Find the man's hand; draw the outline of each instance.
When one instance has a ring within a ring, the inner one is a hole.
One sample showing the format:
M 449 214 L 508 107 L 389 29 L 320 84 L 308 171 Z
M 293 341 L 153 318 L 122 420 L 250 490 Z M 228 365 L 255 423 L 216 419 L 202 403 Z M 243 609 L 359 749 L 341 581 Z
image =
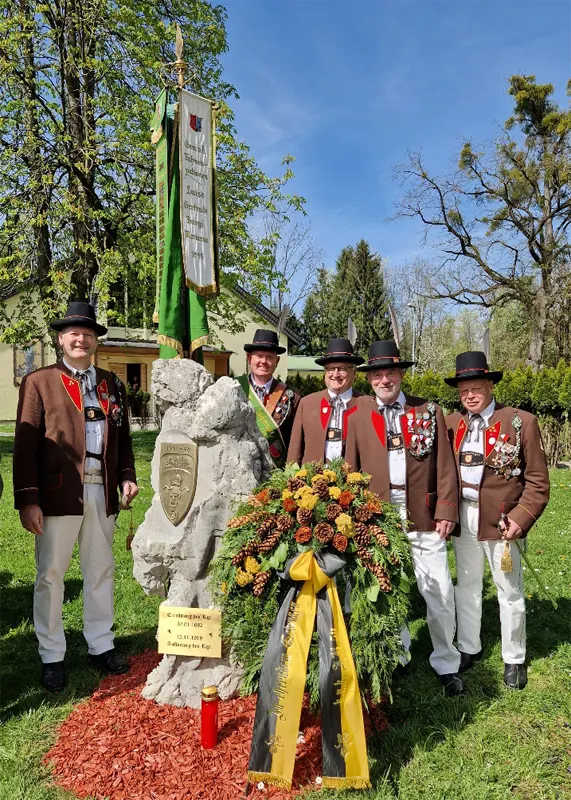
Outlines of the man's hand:
M 37 535 L 43 535 L 43 513 L 39 505 L 28 505 L 20 509 L 20 518 L 22 526 L 27 530 Z
M 502 537 L 506 540 L 514 540 L 519 538 L 523 535 L 523 531 L 521 527 L 516 523 L 508 516 L 504 524 L 503 528 Z
M 447 539 L 452 533 L 456 527 L 456 523 L 446 520 L 436 520 L 436 531 L 442 539 Z
M 136 483 L 130 481 L 126 481 L 122 486 L 122 494 L 121 503 L 124 508 L 128 507 L 133 499 L 135 498 L 139 491 L 139 488 Z

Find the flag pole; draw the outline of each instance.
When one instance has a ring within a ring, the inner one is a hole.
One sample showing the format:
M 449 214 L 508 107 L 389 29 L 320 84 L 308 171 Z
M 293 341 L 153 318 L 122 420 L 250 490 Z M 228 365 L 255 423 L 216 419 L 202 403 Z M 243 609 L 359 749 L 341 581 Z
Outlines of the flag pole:
M 191 357 L 189 306 L 188 290 L 184 281 L 181 286 L 180 300 L 183 332 L 183 357 L 187 358 Z M 177 77 L 178 98 L 180 98 L 180 93 L 184 87 L 187 68 L 187 64 L 183 58 L 184 42 L 179 24 L 177 23 L 176 29 L 175 50 L 176 60 L 173 66 L 174 71 Z M 181 123 L 179 118 L 176 128 L 176 136 L 179 137 L 179 127 Z M 180 164 L 176 164 L 173 168 L 180 169 Z

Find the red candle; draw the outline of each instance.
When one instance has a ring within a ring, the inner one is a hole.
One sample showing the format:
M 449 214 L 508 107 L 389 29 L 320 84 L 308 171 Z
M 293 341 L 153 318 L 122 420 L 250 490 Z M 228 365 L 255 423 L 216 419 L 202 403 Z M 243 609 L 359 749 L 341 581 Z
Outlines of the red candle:
M 217 687 L 212 686 L 202 688 L 201 695 L 201 744 L 204 749 L 212 749 L 217 745 L 218 729 L 218 692 Z

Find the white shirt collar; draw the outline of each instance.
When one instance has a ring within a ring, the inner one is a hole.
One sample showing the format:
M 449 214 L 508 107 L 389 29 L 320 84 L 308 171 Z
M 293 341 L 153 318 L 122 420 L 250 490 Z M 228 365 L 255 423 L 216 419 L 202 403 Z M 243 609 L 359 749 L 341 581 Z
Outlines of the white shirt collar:
M 64 358 L 63 361 L 64 365 L 71 371 L 74 376 L 78 373 L 76 372 L 83 371 L 71 366 Z M 95 367 L 91 364 L 85 371 L 89 373 L 94 380 L 96 376 Z
M 401 390 L 397 398 L 392 402 L 399 402 L 403 410 L 406 402 L 406 398 L 402 390 Z M 381 398 L 376 397 L 377 403 L 380 409 L 384 409 L 385 405 L 380 399 Z
M 352 386 L 349 389 L 338 395 L 328 389 L 328 393 L 330 398 L 337 396 L 343 401 L 346 406 L 351 399 L 353 395 Z
M 489 426 L 489 421 L 495 409 L 495 400 L 493 397 L 490 403 L 481 413 L 480 411 L 480 415 L 484 420 L 486 426 Z M 475 415 L 471 412 L 467 412 L 469 413 L 469 420 Z
M 270 393 L 271 386 L 273 382 L 274 378 L 273 379 L 273 375 L 268 382 L 263 385 L 264 390 L 266 394 Z M 252 373 L 251 372 L 249 378 L 252 385 L 253 386 L 259 386 L 261 385 L 255 383 Z

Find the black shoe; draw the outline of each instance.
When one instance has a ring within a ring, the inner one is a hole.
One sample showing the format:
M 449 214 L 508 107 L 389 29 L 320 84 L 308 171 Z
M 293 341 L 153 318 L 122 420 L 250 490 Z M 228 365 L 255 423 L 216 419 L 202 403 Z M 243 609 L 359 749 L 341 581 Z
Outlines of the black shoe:
M 471 654 L 460 652 L 461 657 L 460 662 L 459 672 L 465 671 L 469 669 L 478 661 L 482 658 L 483 653 L 483 649 L 474 654 Z
M 463 682 L 457 673 L 451 673 L 438 676 L 444 688 L 444 693 L 446 697 L 463 696 L 467 693 L 466 692 Z
M 46 690 L 55 694 L 59 694 L 65 687 L 66 681 L 64 661 L 48 663 L 42 664 L 42 671 L 41 684 Z
M 524 689 L 527 684 L 527 670 L 524 664 L 506 664 L 504 666 L 504 682 L 507 687 L 514 689 Z
M 130 666 L 125 658 L 114 649 L 112 649 L 97 655 L 88 654 L 88 663 L 100 670 L 109 674 L 116 675 L 125 673 L 129 671 Z

